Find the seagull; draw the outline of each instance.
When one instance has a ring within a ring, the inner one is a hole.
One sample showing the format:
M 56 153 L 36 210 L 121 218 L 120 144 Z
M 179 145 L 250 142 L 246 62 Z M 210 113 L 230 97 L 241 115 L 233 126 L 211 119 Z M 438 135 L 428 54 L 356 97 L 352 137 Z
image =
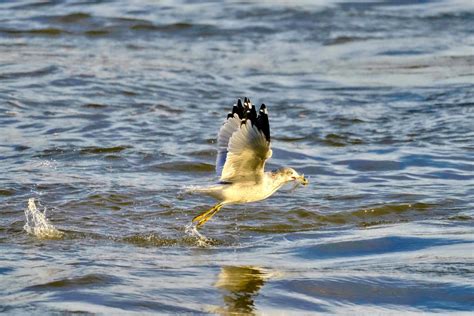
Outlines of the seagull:
M 264 171 L 265 162 L 273 155 L 270 146 L 270 129 L 267 110 L 265 104 L 261 105 L 258 113 L 249 98 L 245 97 L 243 103 L 239 98 L 219 131 L 217 139 L 217 147 L 216 172 L 220 178 L 218 184 L 208 187 L 196 189 L 192 191 L 210 196 L 218 201 L 212 208 L 198 215 L 192 219 L 192 223 L 196 228 L 200 227 L 215 215 L 224 205 L 248 203 L 263 200 L 269 197 L 285 184 L 293 181 L 307 186 L 308 181 L 303 174 L 298 174 L 294 169 L 286 167 L 267 172 Z

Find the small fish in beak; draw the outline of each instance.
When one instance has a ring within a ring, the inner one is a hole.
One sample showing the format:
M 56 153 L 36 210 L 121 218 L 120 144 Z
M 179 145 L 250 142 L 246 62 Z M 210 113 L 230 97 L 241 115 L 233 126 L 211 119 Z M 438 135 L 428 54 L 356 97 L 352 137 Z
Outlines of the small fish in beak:
M 309 181 L 307 180 L 308 179 L 303 176 L 305 175 L 301 175 L 298 179 L 301 184 L 305 186 L 305 185 L 309 184 Z

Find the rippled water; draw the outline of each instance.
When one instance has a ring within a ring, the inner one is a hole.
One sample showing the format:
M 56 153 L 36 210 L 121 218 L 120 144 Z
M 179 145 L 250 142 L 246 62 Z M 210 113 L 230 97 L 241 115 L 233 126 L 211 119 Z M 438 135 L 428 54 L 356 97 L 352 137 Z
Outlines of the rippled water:
M 470 1 L 392 1 L 386 2 L 300 1 L 192 2 L 118 1 L 3 1 L 0 9 L 0 312 L 21 314 L 31 312 L 153 313 L 157 312 L 234 313 L 326 313 L 471 312 L 474 308 L 474 23 L 474 4 Z M 215 139 L 217 130 L 233 102 L 244 95 L 269 107 L 273 141 L 273 157 L 268 168 L 288 165 L 309 176 L 311 185 L 291 191 L 289 187 L 263 202 L 225 208 L 200 231 L 212 241 L 209 247 L 200 247 L 197 239 L 185 233 L 185 227 L 195 215 L 214 204 L 209 198 L 182 194 L 184 187 L 214 182 Z M 64 234 L 57 238 L 39 238 L 24 231 L 29 198 L 35 198 L 38 212 L 46 208 L 48 221 Z

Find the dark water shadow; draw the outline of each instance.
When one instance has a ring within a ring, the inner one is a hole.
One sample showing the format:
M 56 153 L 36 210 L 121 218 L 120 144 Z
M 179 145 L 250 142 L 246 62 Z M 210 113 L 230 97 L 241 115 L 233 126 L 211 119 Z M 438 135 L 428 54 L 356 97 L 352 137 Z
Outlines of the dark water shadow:
M 320 259 L 342 257 L 353 257 L 371 255 L 375 255 L 387 253 L 416 251 L 431 247 L 447 245 L 467 242 L 462 240 L 457 240 L 437 238 L 404 237 L 396 236 L 388 236 L 384 237 L 371 239 L 344 241 L 331 243 L 327 243 L 305 247 L 301 247 L 297 252 L 297 256 L 306 259 Z
M 386 308 L 391 310 L 395 307 L 400 308 L 400 311 L 408 307 L 429 311 L 438 310 L 465 311 L 472 310 L 473 302 L 472 286 L 455 284 L 443 282 L 402 279 L 391 277 L 361 277 L 343 276 L 309 280 L 305 279 L 276 281 L 274 285 L 277 289 L 284 288 L 286 292 L 299 293 L 315 299 L 332 302 L 331 306 L 335 303 L 340 306 L 364 305 L 368 307 Z
M 120 283 L 120 279 L 111 275 L 101 274 L 88 274 L 89 275 L 79 276 L 81 277 L 59 279 L 57 280 L 41 284 L 34 285 L 24 288 L 23 291 L 35 291 L 33 292 L 42 291 L 61 291 L 66 290 L 79 289 L 84 287 L 91 288 L 100 287 L 104 287 Z

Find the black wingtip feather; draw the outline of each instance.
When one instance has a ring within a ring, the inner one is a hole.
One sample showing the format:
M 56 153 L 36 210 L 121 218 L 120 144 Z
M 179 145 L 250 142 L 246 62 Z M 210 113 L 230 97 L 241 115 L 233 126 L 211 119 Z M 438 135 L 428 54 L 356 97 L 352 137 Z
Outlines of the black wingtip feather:
M 237 114 L 241 120 L 244 116 L 244 107 L 243 107 L 241 99 L 238 99 L 237 103 L 238 104 L 233 106 L 232 114 Z
M 255 124 L 255 123 L 257 119 L 257 113 L 254 105 L 253 104 L 250 110 L 249 116 L 248 118 L 250 119 L 253 124 Z
M 228 113 L 227 119 L 232 118 L 236 112 L 241 120 L 241 124 L 245 124 L 247 120 L 250 120 L 253 125 L 264 134 L 267 141 L 270 141 L 270 129 L 267 110 L 265 104 L 261 105 L 259 110 L 257 114 L 254 104 L 253 106 L 249 98 L 245 97 L 242 105 L 241 99 L 237 99 L 237 104 L 233 106 L 232 113 Z
M 269 140 L 270 142 L 270 129 L 268 116 L 265 104 L 262 104 L 259 111 L 258 116 L 256 120 L 256 124 L 257 128 L 263 132 L 268 142 Z

